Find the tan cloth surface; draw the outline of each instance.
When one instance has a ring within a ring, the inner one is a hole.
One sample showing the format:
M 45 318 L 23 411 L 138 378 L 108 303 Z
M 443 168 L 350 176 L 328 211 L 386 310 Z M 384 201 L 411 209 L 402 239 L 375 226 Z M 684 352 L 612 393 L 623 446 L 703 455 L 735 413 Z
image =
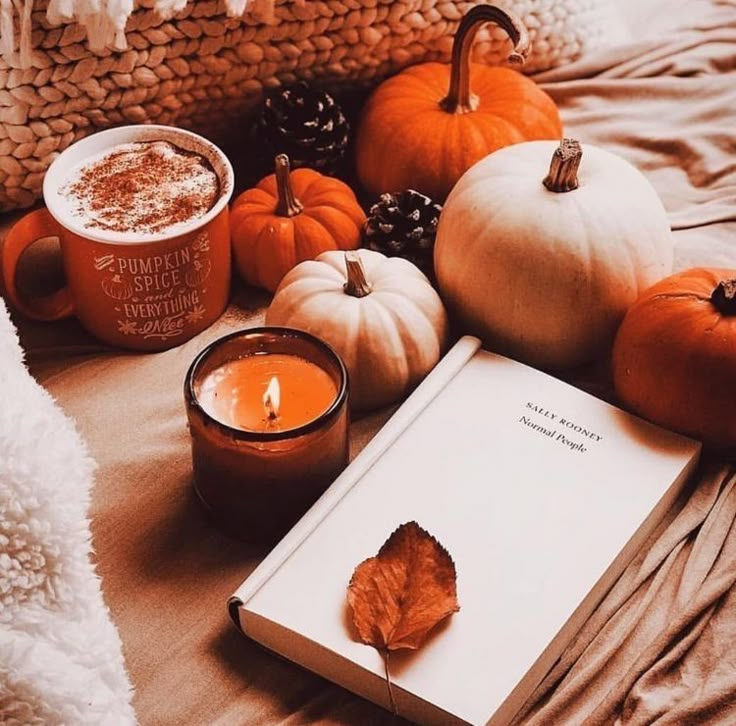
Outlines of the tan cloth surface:
M 325 712 L 334 723 L 380 724 L 386 713 L 257 648 L 237 632 L 227 617 L 226 600 L 266 553 L 266 549 L 247 546 L 221 535 L 205 518 L 191 489 L 191 465 L 182 391 L 186 370 L 197 352 L 213 339 L 233 330 L 262 323 L 264 297 L 250 291 L 237 295 L 232 308 L 215 326 L 183 346 L 155 355 L 137 355 L 102 348 L 90 354 L 81 339 L 62 360 L 57 347 L 31 349 L 30 356 L 34 371 L 79 427 L 100 467 L 91 509 L 93 540 L 105 596 L 121 635 L 125 657 L 136 692 L 134 705 L 142 724 L 275 724 L 284 722 L 293 710 L 309 723 Z M 360 448 L 389 415 L 385 411 L 352 425 L 353 450 Z
M 205 520 L 191 492 L 189 451 L 182 396 L 183 375 L 197 350 L 226 331 L 261 322 L 266 297 L 238 287 L 230 311 L 210 330 L 180 348 L 154 355 L 124 354 L 96 343 L 72 321 L 54 325 L 34 325 L 16 318 L 33 372 L 75 419 L 99 466 L 92 512 L 94 540 L 104 591 L 123 640 L 128 667 L 137 690 L 135 705 L 142 724 L 388 724 L 397 722 L 374 706 L 258 649 L 239 635 L 226 619 L 225 600 L 265 553 L 223 537 Z M 726 723 L 735 722 L 733 648 L 736 618 L 731 587 L 735 573 L 732 526 L 736 501 L 732 482 L 713 464 L 678 515 L 676 509 L 653 543 L 627 571 L 543 685 L 526 720 L 536 724 L 621 723 Z M 645 3 L 626 0 L 635 43 L 598 54 L 541 78 L 562 109 L 567 132 L 586 142 L 602 144 L 640 165 L 662 195 L 676 231 L 677 265 L 718 264 L 736 268 L 736 160 L 736 6 L 733 2 Z M 391 413 L 382 412 L 353 425 L 353 451 L 357 451 Z M 577 381 L 599 393 L 609 391 L 603 365 L 582 373 Z
M 517 721 L 532 726 L 552 724 L 736 724 L 736 656 L 729 644 L 736 640 L 736 614 L 733 585 L 736 578 L 734 515 L 736 511 L 733 470 L 711 461 L 693 486 L 691 497 L 681 500 L 578 635 Z M 676 238 L 676 268 L 704 265 L 736 268 L 736 2 L 662 3 L 656 8 L 632 4 L 632 28 L 642 40 L 547 73 L 539 78 L 563 110 L 566 133 L 587 142 L 601 144 L 630 160 L 646 173 L 664 202 Z
M 562 110 L 565 133 L 585 142 L 598 144 L 628 159 L 644 172 L 656 188 L 667 209 L 677 244 L 676 268 L 719 264 L 736 268 L 736 91 L 736 1 L 726 1 L 675 3 L 657 0 L 662 14 L 645 13 L 635 21 L 645 24 L 637 30 L 652 37 L 584 58 L 579 62 L 537 76 Z M 661 30 L 676 24 L 688 30 Z
M 543 683 L 518 722 L 534 726 L 549 724 L 672 724 L 736 724 L 736 653 L 731 645 L 736 637 L 736 589 L 736 532 L 733 524 L 736 513 L 736 475 L 728 468 L 712 462 L 704 467 L 701 476 L 634 560 Z

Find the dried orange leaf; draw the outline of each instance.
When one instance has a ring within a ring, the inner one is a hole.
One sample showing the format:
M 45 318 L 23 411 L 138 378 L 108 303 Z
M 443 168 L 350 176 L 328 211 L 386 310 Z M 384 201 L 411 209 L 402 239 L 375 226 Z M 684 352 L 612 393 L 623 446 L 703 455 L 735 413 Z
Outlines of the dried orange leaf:
M 456 589 L 456 575 L 454 563 L 446 550 L 438 541 L 415 522 L 408 522 L 395 530 L 381 548 L 377 555 L 362 562 L 354 572 L 348 587 L 348 601 L 352 610 L 353 622 L 361 641 L 382 651 L 419 648 L 430 630 L 446 617 L 459 610 Z

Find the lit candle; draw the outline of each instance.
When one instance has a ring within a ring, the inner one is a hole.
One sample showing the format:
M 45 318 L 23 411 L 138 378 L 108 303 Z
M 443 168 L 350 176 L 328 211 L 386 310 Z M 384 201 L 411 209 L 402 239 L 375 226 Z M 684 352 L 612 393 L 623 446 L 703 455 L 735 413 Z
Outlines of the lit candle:
M 198 396 L 199 403 L 214 418 L 234 428 L 252 431 L 283 431 L 301 426 L 317 418 L 333 403 L 337 395 L 337 385 L 324 369 L 308 360 L 292 355 L 276 353 L 259 353 L 227 362 L 207 374 L 202 383 Z
M 347 373 L 337 354 L 323 342 L 304 332 L 282 328 L 258 328 L 233 334 L 214 342 L 195 359 L 187 375 L 185 394 L 192 445 L 194 484 L 198 496 L 212 515 L 231 533 L 245 539 L 272 540 L 288 530 L 347 465 L 348 455 Z

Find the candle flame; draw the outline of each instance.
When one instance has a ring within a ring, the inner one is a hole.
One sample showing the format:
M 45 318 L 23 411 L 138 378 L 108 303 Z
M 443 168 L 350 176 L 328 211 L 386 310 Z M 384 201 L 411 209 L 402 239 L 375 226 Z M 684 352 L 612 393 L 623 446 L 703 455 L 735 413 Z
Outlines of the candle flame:
M 271 379 L 263 397 L 263 404 L 269 421 L 274 421 L 278 416 L 280 405 L 280 388 L 278 380 L 276 376 L 271 378 Z

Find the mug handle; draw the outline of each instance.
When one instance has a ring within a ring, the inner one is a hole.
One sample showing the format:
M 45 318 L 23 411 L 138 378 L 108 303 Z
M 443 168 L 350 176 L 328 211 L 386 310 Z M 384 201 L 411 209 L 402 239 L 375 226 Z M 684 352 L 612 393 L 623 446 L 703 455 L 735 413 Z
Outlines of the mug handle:
M 27 214 L 14 224 L 6 236 L 2 251 L 2 272 L 7 297 L 13 306 L 32 319 L 42 321 L 54 321 L 73 315 L 73 303 L 68 286 L 47 295 L 28 297 L 20 293 L 16 284 L 16 275 L 18 263 L 24 251 L 33 243 L 46 237 L 62 237 L 62 227 L 51 215 L 45 207 Z

